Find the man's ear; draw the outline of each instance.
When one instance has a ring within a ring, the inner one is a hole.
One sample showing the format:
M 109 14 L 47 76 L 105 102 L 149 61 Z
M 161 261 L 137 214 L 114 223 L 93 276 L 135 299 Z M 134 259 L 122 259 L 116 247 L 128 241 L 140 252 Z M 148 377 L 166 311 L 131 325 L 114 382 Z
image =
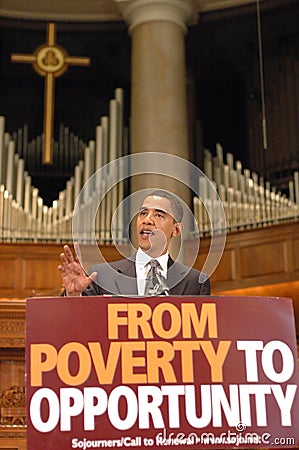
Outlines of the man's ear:
M 174 225 L 174 229 L 173 236 L 176 237 L 180 235 L 181 235 L 182 232 L 184 228 L 184 225 L 181 223 L 176 222 Z

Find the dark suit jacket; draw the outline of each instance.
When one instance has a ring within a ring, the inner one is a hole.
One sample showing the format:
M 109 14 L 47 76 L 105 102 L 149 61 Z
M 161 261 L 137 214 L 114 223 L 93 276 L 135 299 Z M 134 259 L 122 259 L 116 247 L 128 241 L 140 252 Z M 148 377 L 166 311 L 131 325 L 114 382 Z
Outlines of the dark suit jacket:
M 110 263 L 105 263 L 94 265 L 88 271 L 89 274 L 96 271 L 98 274 L 95 280 L 87 288 L 82 295 L 101 295 L 105 294 L 126 295 L 138 295 L 135 265 L 135 256 L 131 259 L 125 259 Z M 208 276 L 197 270 L 176 262 L 169 257 L 167 279 L 167 284 L 170 288 L 169 295 L 210 295 L 210 282 Z

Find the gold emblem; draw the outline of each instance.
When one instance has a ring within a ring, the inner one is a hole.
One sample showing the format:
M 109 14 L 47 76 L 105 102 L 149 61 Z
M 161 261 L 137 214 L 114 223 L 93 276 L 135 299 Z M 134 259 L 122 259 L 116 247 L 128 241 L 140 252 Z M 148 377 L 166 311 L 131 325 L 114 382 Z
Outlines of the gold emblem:
M 54 76 L 57 77 L 63 74 L 67 69 L 66 59 L 66 55 L 64 51 L 60 47 L 56 46 L 42 46 L 35 52 L 36 58 L 34 65 L 35 70 L 42 76 L 46 76 L 48 72 L 49 73 L 53 73 Z

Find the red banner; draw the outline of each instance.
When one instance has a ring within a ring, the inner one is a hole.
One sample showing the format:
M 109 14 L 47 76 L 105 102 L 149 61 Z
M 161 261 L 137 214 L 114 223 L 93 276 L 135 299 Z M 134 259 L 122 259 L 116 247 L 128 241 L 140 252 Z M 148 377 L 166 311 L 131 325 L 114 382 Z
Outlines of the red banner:
M 27 450 L 59 450 L 99 448 L 168 449 L 272 448 L 299 448 L 299 384 L 297 352 L 292 304 L 291 299 L 255 297 L 156 297 L 114 298 L 98 297 L 28 299 L 26 311 L 27 333 Z

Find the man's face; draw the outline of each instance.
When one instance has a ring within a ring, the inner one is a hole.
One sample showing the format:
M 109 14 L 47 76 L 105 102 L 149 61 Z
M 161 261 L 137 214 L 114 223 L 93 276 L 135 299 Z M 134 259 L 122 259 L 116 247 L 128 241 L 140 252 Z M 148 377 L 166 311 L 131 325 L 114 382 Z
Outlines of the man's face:
M 181 224 L 175 222 L 172 214 L 170 200 L 166 198 L 155 196 L 147 196 L 144 200 L 137 217 L 137 238 L 139 247 L 153 257 L 157 257 L 165 253 L 168 249 L 170 241 L 173 236 L 178 236 L 181 232 Z

